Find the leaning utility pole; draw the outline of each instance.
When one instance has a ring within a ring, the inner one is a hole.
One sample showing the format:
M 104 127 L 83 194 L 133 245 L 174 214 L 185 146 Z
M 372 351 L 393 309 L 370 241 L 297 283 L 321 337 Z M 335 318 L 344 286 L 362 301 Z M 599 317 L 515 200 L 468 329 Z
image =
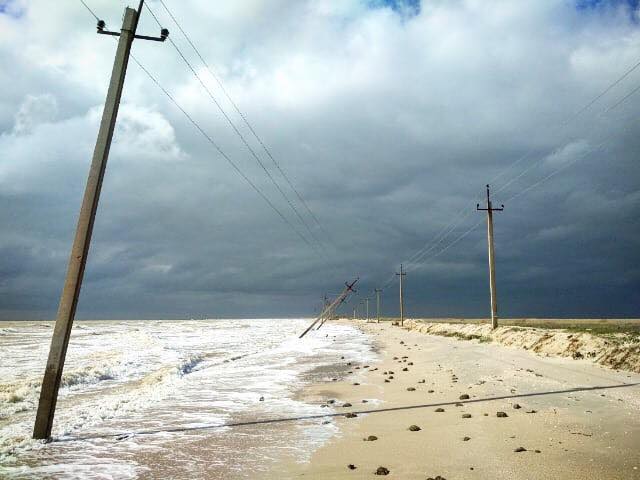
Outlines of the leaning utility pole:
M 403 270 L 403 266 L 401 263 L 400 268 L 400 273 L 396 273 L 397 276 L 399 276 L 399 295 L 400 317 L 400 325 L 403 326 L 404 318 L 403 294 L 403 276 L 406 276 L 406 274 Z
M 377 289 L 376 287 L 375 291 L 376 295 L 377 316 L 377 323 L 380 323 L 380 294 L 382 291 L 382 289 Z
M 64 285 L 59 304 L 56 321 L 41 390 L 33 434 L 34 439 L 48 439 L 51 433 L 59 389 L 67 350 L 87 259 L 99 199 L 125 78 L 132 43 L 135 38 L 159 41 L 164 41 L 170 32 L 162 28 L 160 37 L 136 36 L 138 21 L 143 5 L 141 0 L 137 11 L 126 7 L 120 33 L 105 30 L 105 21 L 99 20 L 96 33 L 120 37 L 118 43 L 112 73 L 91 165 L 82 203 Z
M 345 283 L 345 287 L 339 296 L 325 308 L 309 327 L 298 337 L 301 338 L 305 336 L 318 322 L 322 320 L 326 320 L 338 306 L 342 304 L 347 297 L 350 292 L 354 292 L 353 287 L 357 282 L 360 278 L 356 278 L 351 284 Z M 322 322 L 320 326 L 322 326 Z
M 494 246 L 493 223 L 493 211 L 504 211 L 504 204 L 499 208 L 493 208 L 490 198 L 490 186 L 486 184 L 487 208 L 480 208 L 480 204 L 477 204 L 477 211 L 487 211 L 487 222 L 488 244 L 489 273 L 490 285 L 491 317 L 492 329 L 498 328 L 497 295 L 495 277 L 495 261 Z

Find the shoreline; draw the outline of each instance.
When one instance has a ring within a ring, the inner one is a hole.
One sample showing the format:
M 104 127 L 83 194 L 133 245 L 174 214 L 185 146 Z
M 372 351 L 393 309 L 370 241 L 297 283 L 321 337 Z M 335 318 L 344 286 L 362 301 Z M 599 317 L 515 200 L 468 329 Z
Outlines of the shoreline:
M 312 454 L 310 462 L 300 463 L 292 461 L 276 465 L 268 478 L 378 478 L 376 472 L 381 466 L 389 471 L 388 478 L 421 479 L 438 477 L 461 479 L 502 478 L 506 479 L 589 478 L 609 479 L 640 478 L 640 385 L 640 375 L 629 372 L 618 372 L 584 361 L 538 356 L 528 351 L 491 343 L 479 343 L 429 335 L 384 323 L 346 322 L 357 327 L 377 345 L 379 359 L 367 367 L 352 362 L 350 373 L 341 381 L 310 384 L 302 393 L 304 401 L 317 404 L 333 399 L 336 413 L 357 413 L 352 419 L 341 416 L 331 418 L 340 431 Z M 498 412 L 504 412 L 506 417 L 498 418 Z M 411 431 L 412 424 L 420 429 Z

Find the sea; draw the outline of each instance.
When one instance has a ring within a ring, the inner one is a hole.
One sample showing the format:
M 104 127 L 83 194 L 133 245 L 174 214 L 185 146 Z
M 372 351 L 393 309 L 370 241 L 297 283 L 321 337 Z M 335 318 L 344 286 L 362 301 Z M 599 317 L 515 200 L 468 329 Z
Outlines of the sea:
M 330 322 L 299 340 L 298 336 L 308 326 L 310 319 L 209 319 L 201 320 L 76 321 L 70 339 L 50 443 L 30 439 L 54 322 L 0 322 L 0 478 L 123 479 L 137 478 L 214 479 L 259 478 L 276 471 L 280 461 L 307 462 L 313 452 L 339 432 L 330 414 L 337 412 L 331 406 L 305 400 L 304 386 L 344 378 L 347 362 L 375 362 L 377 355 L 371 339 L 350 324 Z

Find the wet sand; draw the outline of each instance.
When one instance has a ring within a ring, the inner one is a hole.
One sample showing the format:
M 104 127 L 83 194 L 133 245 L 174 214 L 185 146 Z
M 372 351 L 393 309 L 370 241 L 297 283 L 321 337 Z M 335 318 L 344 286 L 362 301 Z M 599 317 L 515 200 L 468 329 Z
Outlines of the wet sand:
M 322 404 L 334 399 L 339 412 L 356 412 L 355 418 L 335 417 L 331 420 L 339 426 L 340 433 L 313 454 L 309 462 L 287 462 L 278 464 L 267 478 L 305 478 L 322 479 L 381 478 L 375 471 L 388 472 L 387 478 L 421 479 L 441 477 L 447 479 L 640 479 L 640 374 L 611 370 L 586 361 L 563 358 L 546 358 L 520 349 L 411 332 L 391 325 L 361 322 L 359 326 L 364 333 L 374 338 L 380 351 L 380 363 L 368 365 L 347 365 L 353 373 L 340 381 L 314 384 L 301 393 L 307 402 Z

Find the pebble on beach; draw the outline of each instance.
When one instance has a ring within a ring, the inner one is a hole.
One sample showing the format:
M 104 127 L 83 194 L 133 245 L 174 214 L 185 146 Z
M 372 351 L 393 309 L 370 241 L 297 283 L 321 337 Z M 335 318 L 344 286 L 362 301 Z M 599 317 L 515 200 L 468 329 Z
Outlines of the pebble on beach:
M 346 467 L 351 470 L 354 470 L 358 467 L 354 466 L 356 465 L 350 464 Z
M 378 437 L 374 435 L 370 435 L 362 440 L 367 441 L 374 441 L 378 440 Z
M 470 398 L 471 397 L 467 394 L 464 394 L 460 395 L 459 399 L 462 400 L 466 400 Z
M 468 413 L 464 413 L 466 414 L 462 414 L 462 418 L 472 418 L 472 415 Z
M 518 403 L 514 403 L 516 404 L 513 404 L 513 408 L 516 409 L 520 409 L 521 407 Z
M 442 407 L 438 408 L 434 411 L 440 413 L 445 411 L 444 408 L 440 408 Z
M 419 426 L 415 425 L 411 425 L 408 429 L 408 430 L 413 432 L 418 431 L 422 430 L 421 429 Z
M 505 418 L 509 416 L 504 412 L 498 411 L 500 412 L 497 412 L 496 416 L 499 418 Z
M 417 390 L 413 387 L 409 387 L 408 386 L 407 391 L 414 391 Z
M 385 476 L 389 474 L 391 472 L 385 467 L 381 466 L 376 470 L 375 474 L 377 475 L 381 475 Z
M 516 447 L 518 448 L 514 449 L 514 452 L 518 453 L 519 452 L 523 452 L 528 451 L 523 447 Z
M 345 417 L 348 418 L 353 418 L 357 417 L 357 414 L 355 413 L 350 412 L 350 413 L 345 414 Z
M 346 408 L 347 407 L 351 407 L 352 405 L 351 403 L 347 402 L 342 405 L 342 406 Z

